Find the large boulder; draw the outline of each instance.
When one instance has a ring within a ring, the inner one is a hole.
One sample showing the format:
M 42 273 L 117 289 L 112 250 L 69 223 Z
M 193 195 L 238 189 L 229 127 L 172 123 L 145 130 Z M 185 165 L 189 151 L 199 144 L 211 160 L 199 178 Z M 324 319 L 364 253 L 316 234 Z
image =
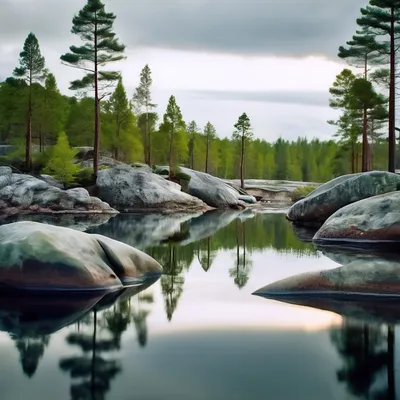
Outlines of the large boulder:
M 400 185 L 400 176 L 396 174 L 382 171 L 373 171 L 371 172 L 345 175 L 334 179 L 320 186 L 303 199 L 295 203 L 289 210 L 287 214 L 287 218 L 294 223 L 313 226 L 319 226 L 335 212 L 346 205 L 374 196 L 382 194 L 396 191 Z
M 257 295 L 273 299 L 322 297 L 345 298 L 361 296 L 400 296 L 400 263 L 397 261 L 373 256 L 368 259 L 359 259 L 345 265 L 332 269 L 299 274 L 272 283 L 254 292 Z
M 313 241 L 318 244 L 323 244 L 348 243 L 353 245 L 359 243 L 367 243 L 376 242 L 387 243 L 400 241 L 400 191 L 386 194 L 365 199 L 351 204 L 335 212 L 322 226 L 314 236 Z
M 245 208 L 245 203 L 241 200 L 241 196 L 239 192 L 221 179 L 208 174 L 180 166 L 180 170 L 191 178 L 188 185 L 188 193 L 200 199 L 210 206 L 216 208 L 231 208 L 236 209 Z M 256 199 L 248 197 L 247 200 L 251 199 L 251 202 L 254 203 Z
M 100 170 L 98 176 L 97 183 L 100 193 L 100 197 L 119 210 L 124 212 L 141 211 L 180 211 L 191 212 L 204 211 L 208 208 L 206 204 L 197 198 L 185 193 L 181 191 L 180 185 L 165 179 L 161 176 L 148 172 L 144 169 L 140 168 L 135 168 L 125 165 L 119 165 L 111 168 Z
M 92 291 L 117 290 L 126 284 L 139 283 L 146 277 L 161 273 L 162 268 L 155 260 L 143 252 L 125 244 L 100 235 L 92 235 L 67 228 L 33 222 L 24 221 L 0 226 L 0 284 L 3 288 L 39 291 Z
M 48 213 L 52 214 L 73 213 L 105 213 L 116 214 L 117 212 L 106 203 L 95 197 L 91 197 L 86 189 L 80 188 L 67 190 L 63 190 L 31 175 L 17 174 L 13 174 L 9 167 L 0 167 L 0 208 L 2 216 L 21 213 Z

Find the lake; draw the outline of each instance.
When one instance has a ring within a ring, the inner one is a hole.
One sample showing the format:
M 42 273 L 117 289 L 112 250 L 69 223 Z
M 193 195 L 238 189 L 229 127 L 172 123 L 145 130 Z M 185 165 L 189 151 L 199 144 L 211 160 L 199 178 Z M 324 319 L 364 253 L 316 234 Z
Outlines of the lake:
M 352 255 L 339 253 L 324 255 L 309 242 L 310 235 L 303 231 L 295 232 L 284 216 L 284 210 L 273 209 L 264 213 L 211 212 L 201 216 L 179 215 L 119 215 L 102 224 L 89 228 L 88 232 L 102 234 L 142 249 L 159 261 L 164 268 L 164 275 L 150 286 L 128 289 L 118 300 L 113 297 L 80 299 L 71 303 L 60 298 L 51 301 L 41 298 L 0 299 L 0 383 L 2 400 L 42 399 L 107 400 L 220 400 L 269 399 L 273 400 L 396 399 L 396 389 L 400 384 L 400 367 L 397 346 L 398 329 L 396 323 L 400 308 L 395 305 L 377 312 L 373 305 L 361 310 L 352 304 L 332 312 L 329 304 L 319 308 L 293 305 L 252 295 L 254 291 L 276 280 L 302 272 L 337 267 L 340 261 Z M 65 225 L 67 220 L 40 217 L 44 222 Z

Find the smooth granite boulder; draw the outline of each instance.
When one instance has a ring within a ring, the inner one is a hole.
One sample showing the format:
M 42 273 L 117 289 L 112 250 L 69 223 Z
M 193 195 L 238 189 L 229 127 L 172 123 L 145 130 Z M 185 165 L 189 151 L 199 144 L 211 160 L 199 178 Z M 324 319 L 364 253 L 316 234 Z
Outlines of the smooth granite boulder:
M 319 226 L 338 210 L 345 206 L 358 201 L 364 199 L 378 195 L 396 191 L 400 186 L 400 176 L 393 173 L 381 171 L 373 171 L 371 172 L 345 175 L 334 179 L 320 186 L 303 199 L 295 203 L 289 210 L 287 214 L 287 218 L 294 223 L 299 224 L 315 226 Z
M 82 188 L 63 190 L 41 179 L 36 178 L 30 175 L 20 174 L 14 174 L 9 167 L 0 167 L 0 216 L 5 216 L 23 213 L 46 213 L 50 214 L 77 213 L 101 213 L 114 214 L 119 213 L 106 203 L 95 197 L 91 197 L 86 189 Z
M 400 192 L 393 192 L 359 201 L 342 208 L 333 214 L 323 225 L 314 236 L 313 240 L 317 245 L 346 243 L 351 244 L 363 243 L 367 244 L 373 242 L 379 243 L 392 242 L 400 242 Z
M 92 235 L 67 228 L 33 222 L 18 222 L 0 226 L 0 286 L 11 289 L 21 289 L 37 291 L 100 291 L 120 289 L 123 285 L 141 282 L 147 276 L 161 273 L 162 268 L 152 257 L 128 245 L 100 235 Z
M 180 185 L 165 179 L 161 176 L 148 172 L 143 168 L 135 168 L 125 165 L 121 165 L 111 168 L 100 170 L 97 179 L 97 185 L 100 191 L 100 197 L 119 210 L 124 212 L 141 211 L 180 211 L 193 212 L 204 211 L 208 208 L 206 204 L 197 198 L 185 193 L 181 191 Z
M 300 274 L 286 278 L 270 284 L 256 291 L 254 294 L 273 299 L 300 297 L 305 297 L 309 298 L 314 296 L 333 297 L 372 296 L 391 296 L 400 297 L 400 262 L 396 260 L 376 257 L 372 257 L 368 259 L 358 259 L 344 266 L 332 269 Z
M 251 196 L 242 197 L 238 191 L 230 185 L 225 182 L 221 179 L 213 176 L 209 174 L 197 171 L 184 167 L 180 167 L 180 170 L 191 178 L 188 185 L 188 193 L 200 199 L 210 206 L 216 208 L 226 208 L 241 209 L 245 208 L 245 204 L 242 199 L 252 203 L 257 201 Z

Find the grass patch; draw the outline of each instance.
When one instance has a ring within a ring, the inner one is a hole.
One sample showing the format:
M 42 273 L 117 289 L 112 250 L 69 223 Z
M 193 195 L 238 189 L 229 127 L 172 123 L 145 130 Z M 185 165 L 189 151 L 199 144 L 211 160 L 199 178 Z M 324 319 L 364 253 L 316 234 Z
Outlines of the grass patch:
M 295 202 L 307 196 L 317 188 L 314 186 L 300 186 L 302 187 L 297 187 L 290 195 L 292 201 Z

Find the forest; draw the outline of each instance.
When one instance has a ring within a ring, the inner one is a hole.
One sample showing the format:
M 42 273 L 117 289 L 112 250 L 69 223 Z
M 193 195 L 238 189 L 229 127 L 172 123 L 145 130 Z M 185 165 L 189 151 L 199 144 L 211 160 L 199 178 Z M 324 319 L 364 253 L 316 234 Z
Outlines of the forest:
M 392 42 L 400 28 L 400 5 L 395 1 L 371 0 L 357 21 L 359 29 L 350 41 L 339 47 L 338 56 L 354 68 L 346 68 L 332 80 L 330 106 L 339 111 L 338 120 L 326 122 L 336 127 L 336 133 L 331 140 L 307 139 L 306 132 L 300 132 L 297 140 L 289 141 L 282 137 L 272 143 L 258 137 L 261 133 L 254 132 L 246 112 L 239 116 L 232 115 L 232 137 L 221 137 L 211 121 L 201 128 L 195 121 L 186 121 L 175 96 L 171 94 L 165 114 L 157 115 L 152 99 L 153 76 L 149 65 L 144 66 L 138 79 L 137 88 L 131 93 L 127 93 L 121 73 L 104 68 L 113 62 L 125 60 L 125 46 L 119 42 L 113 30 L 116 15 L 105 11 L 105 5 L 99 0 L 87 0 L 87 4 L 73 17 L 71 33 L 82 39 L 82 47 L 71 46 L 68 53 L 60 55 L 60 62 L 67 67 L 79 68 L 83 74 L 82 79 L 71 82 L 70 90 L 75 92 L 74 96 L 67 96 L 58 89 L 56 76 L 46 68 L 46 61 L 41 53 L 39 41 L 32 31 L 27 36 L 15 68 L 7 79 L 0 83 L 0 144 L 13 146 L 13 152 L 0 158 L 1 165 L 12 165 L 29 172 L 50 172 L 60 165 L 67 169 L 65 162 L 76 154 L 70 147 L 94 147 L 94 176 L 98 173 L 100 156 L 109 156 L 126 163 L 143 162 L 149 165 L 182 165 L 225 178 L 248 178 L 324 182 L 342 174 L 376 169 L 394 171 L 396 166 L 395 111 L 395 57 L 397 49 Z M 77 170 L 71 170 L 71 176 L 77 175 Z

